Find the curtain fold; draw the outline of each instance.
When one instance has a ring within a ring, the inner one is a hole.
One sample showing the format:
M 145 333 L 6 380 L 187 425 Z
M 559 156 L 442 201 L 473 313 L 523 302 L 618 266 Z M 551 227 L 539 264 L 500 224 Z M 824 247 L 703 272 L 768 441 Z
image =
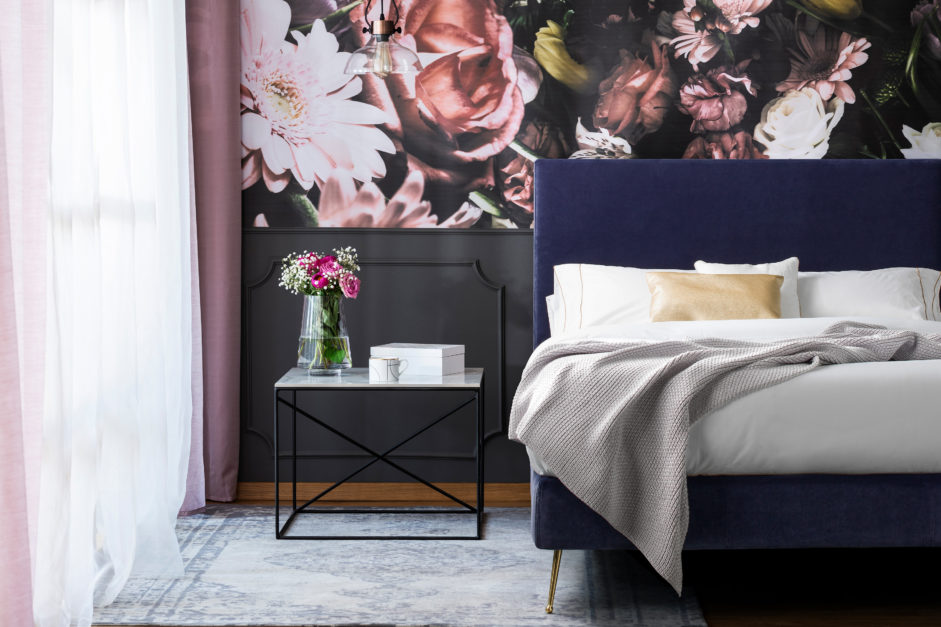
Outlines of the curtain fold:
M 171 577 L 183 573 L 174 524 L 186 493 L 192 426 L 200 392 L 192 377 L 198 373 L 195 270 L 185 23 L 184 0 L 54 0 L 53 9 L 51 176 L 47 321 L 44 370 L 43 443 L 33 610 L 38 626 L 90 625 L 94 606 L 111 602 L 132 573 Z
M 36 552 L 39 480 L 41 455 L 43 342 L 45 321 L 46 215 L 43 209 L 48 203 L 49 100 L 50 70 L 49 2 L 43 1 L 0 0 L 0 123 L 0 348 L 0 512 L 0 625 L 28 625 L 32 623 L 32 568 Z
M 5 566 L 0 572 L 0 625 L 30 624 L 32 607 L 30 531 L 28 506 L 23 413 L 19 359 L 18 355 L 20 343 L 14 299 L 14 272 L 11 235 L 8 161 L 4 150 L 0 150 L 0 290 L 0 342 L 4 348 L 0 356 L 0 389 L 3 395 L 0 407 L 0 498 L 5 505 L 0 514 L 0 562 Z M 5 121 L 4 91 L 8 88 L 0 73 L 0 148 L 6 144 Z
M 202 321 L 204 415 L 203 433 L 207 499 L 232 502 L 236 496 L 238 468 L 240 416 L 241 194 L 239 94 L 240 90 L 238 4 L 228 0 L 187 0 L 187 27 L 193 130 L 196 212 L 199 235 L 199 268 Z

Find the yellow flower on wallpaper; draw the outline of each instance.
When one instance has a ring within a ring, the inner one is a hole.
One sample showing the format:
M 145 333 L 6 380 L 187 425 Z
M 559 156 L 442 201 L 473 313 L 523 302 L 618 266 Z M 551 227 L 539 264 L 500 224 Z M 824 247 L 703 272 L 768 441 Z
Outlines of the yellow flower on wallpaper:
M 567 51 L 563 38 L 564 34 L 563 27 L 550 19 L 546 26 L 537 31 L 534 47 L 534 56 L 538 63 L 553 77 L 567 86 L 577 91 L 585 92 L 593 85 L 592 73 L 587 67 L 576 62 Z
M 825 16 L 841 19 L 854 19 L 860 16 L 862 12 L 862 4 L 861 0 L 800 0 L 804 5 L 821 13 Z

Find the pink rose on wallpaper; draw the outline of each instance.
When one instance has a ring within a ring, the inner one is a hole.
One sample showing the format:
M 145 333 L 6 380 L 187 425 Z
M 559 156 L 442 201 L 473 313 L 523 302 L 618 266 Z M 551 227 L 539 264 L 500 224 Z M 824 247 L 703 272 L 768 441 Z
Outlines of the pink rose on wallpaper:
M 822 25 L 817 25 L 815 33 L 810 34 L 801 29 L 797 31 L 798 50 L 792 52 L 791 72 L 787 78 L 776 86 L 777 91 L 782 92 L 810 87 L 816 90 L 825 102 L 835 95 L 848 104 L 855 103 L 855 93 L 846 81 L 853 77 L 851 70 L 865 63 L 868 59 L 868 54 L 863 52 L 872 46 L 866 38 L 855 39 L 848 33 L 834 31 Z
M 507 20 L 499 13 L 493 0 L 407 0 L 401 3 L 403 34 L 398 41 L 417 50 L 425 68 L 413 79 L 397 76 L 369 84 L 369 92 L 376 104 L 387 111 L 396 111 L 399 121 L 388 128 L 398 137 L 408 157 L 410 169 L 421 170 L 428 181 L 441 181 L 466 189 L 494 182 L 489 160 L 508 146 L 518 131 L 524 112 L 524 99 L 518 84 L 519 74 L 514 58 L 513 35 Z M 362 4 L 350 14 L 356 24 L 363 20 Z
M 340 278 L 339 283 L 342 293 L 348 298 L 355 299 L 359 293 L 361 281 L 355 276 L 351 274 L 345 274 Z
M 677 106 L 679 110 L 693 117 L 690 131 L 697 133 L 707 131 L 726 131 L 743 120 L 747 109 L 745 93 L 755 96 L 757 92 L 752 86 L 750 78 L 743 72 L 751 60 L 746 60 L 732 68 L 725 66 L 712 69 L 704 75 L 698 74 L 691 76 L 680 89 L 680 102 Z
M 382 228 L 467 228 L 476 222 L 483 213 L 480 209 L 468 203 L 439 225 L 437 217 L 432 214 L 430 201 L 422 200 L 424 189 L 424 175 L 419 171 L 411 172 L 396 193 L 387 201 L 378 187 L 372 182 L 364 183 L 358 190 L 353 179 L 342 170 L 337 170 L 326 182 L 321 194 L 319 210 L 319 226 L 326 227 Z
M 501 168 L 499 173 L 503 198 L 508 202 L 514 203 L 528 213 L 533 213 L 534 209 L 533 199 L 534 161 L 517 153 L 509 163 Z M 555 159 L 566 158 L 571 151 L 567 143 L 562 129 L 544 122 L 527 122 L 516 141 L 533 151 L 538 157 Z
M 748 132 L 739 131 L 733 134 L 728 132 L 718 133 L 710 133 L 702 137 L 696 137 L 689 145 L 683 155 L 682 159 L 768 159 L 760 150 L 755 147 L 752 137 Z
M 309 36 L 296 31 L 291 34 L 297 45 L 284 40 L 291 18 L 290 7 L 282 0 L 242 0 L 241 19 L 241 105 L 243 190 L 262 179 L 271 192 L 282 192 L 293 177 L 305 190 L 322 183 L 335 168 L 348 169 L 357 180 L 365 181 L 384 176 L 386 171 L 380 152 L 395 152 L 394 144 L 377 125 L 389 121 L 389 117 L 377 107 L 351 99 L 361 92 L 361 79 L 343 73 L 349 53 L 339 52 L 336 37 L 327 31 L 321 19 L 314 21 Z
M 647 134 L 658 130 L 671 103 L 676 89 L 676 78 L 670 67 L 665 47 L 652 43 L 650 62 L 634 56 L 626 50 L 619 50 L 621 61 L 599 85 L 599 99 L 594 110 L 593 123 L 598 128 L 602 128 L 614 135 L 623 136 L 633 145 Z

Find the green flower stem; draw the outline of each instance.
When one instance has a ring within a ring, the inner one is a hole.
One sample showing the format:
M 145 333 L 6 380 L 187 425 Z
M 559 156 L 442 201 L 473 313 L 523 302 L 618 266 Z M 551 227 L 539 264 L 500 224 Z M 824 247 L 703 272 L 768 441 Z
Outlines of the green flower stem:
M 905 74 L 908 79 L 916 99 L 919 95 L 919 88 L 917 78 L 917 62 L 920 50 L 921 43 L 924 33 L 925 21 L 921 21 L 916 28 L 905 64 Z
M 337 20 L 351 12 L 353 9 L 362 4 L 363 0 L 357 0 L 323 17 L 322 20 L 326 23 Z M 300 26 L 295 29 L 293 29 L 304 33 L 311 31 L 313 24 L 311 24 Z
M 721 31 L 716 31 L 719 35 L 722 44 L 722 48 L 725 53 L 729 59 L 730 63 L 735 64 L 735 57 L 734 52 L 732 48 L 730 39 L 726 34 Z
M 892 143 L 897 149 L 901 151 L 901 147 L 896 140 L 894 135 L 879 111 L 871 100 L 868 94 L 864 89 L 859 89 L 860 93 L 867 104 L 888 135 Z
M 518 154 L 529 160 L 534 162 L 539 159 L 544 158 L 539 155 L 524 145 L 515 140 L 513 140 L 508 146 Z
M 498 204 L 486 195 L 479 191 L 473 191 L 468 196 L 469 200 L 486 212 L 498 218 L 502 218 L 505 217 Z
M 312 304 L 314 319 L 309 321 L 310 326 L 306 334 L 302 333 L 298 351 L 298 362 L 305 355 L 309 355 L 308 370 L 332 369 L 349 361 L 349 347 L 348 338 L 341 334 L 342 323 L 340 310 L 342 293 L 336 290 L 327 291 L 312 289 L 306 296 L 317 298 L 316 304 Z
M 287 198 L 292 210 L 304 221 L 304 226 L 313 227 L 318 226 L 319 220 L 319 212 L 305 193 L 288 193 Z

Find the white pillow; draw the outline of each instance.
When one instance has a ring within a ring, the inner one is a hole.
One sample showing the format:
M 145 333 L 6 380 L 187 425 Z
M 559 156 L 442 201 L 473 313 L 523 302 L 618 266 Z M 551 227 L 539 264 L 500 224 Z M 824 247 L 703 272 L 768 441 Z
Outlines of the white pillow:
M 694 267 L 697 272 L 705 274 L 765 274 L 782 276 L 784 280 L 781 289 L 781 318 L 801 318 L 801 310 L 798 292 L 798 275 L 799 259 L 795 256 L 779 262 L 758 264 L 732 264 L 710 263 L 700 260 L 695 262 Z
M 550 337 L 557 335 L 559 333 L 558 324 L 562 317 L 561 310 L 561 299 L 554 294 L 546 296 L 547 311 L 549 327 Z
M 934 319 L 930 303 L 922 283 L 922 274 L 928 275 L 926 282 L 930 284 L 934 271 L 926 271 L 914 268 L 888 268 L 870 271 L 800 272 L 798 280 L 798 290 L 803 317 L 867 316 L 910 319 Z
M 923 297 L 925 308 L 925 317 L 929 320 L 941 321 L 941 293 L 941 272 L 935 270 L 923 268 L 916 268 L 922 285 Z
M 581 264 L 565 264 L 554 266 L 554 297 L 560 301 L 556 303 L 558 314 L 555 332 L 565 332 L 592 326 L 649 322 L 651 296 L 646 277 L 647 271 L 692 272 L 691 270 L 657 270 L 628 267 Z

